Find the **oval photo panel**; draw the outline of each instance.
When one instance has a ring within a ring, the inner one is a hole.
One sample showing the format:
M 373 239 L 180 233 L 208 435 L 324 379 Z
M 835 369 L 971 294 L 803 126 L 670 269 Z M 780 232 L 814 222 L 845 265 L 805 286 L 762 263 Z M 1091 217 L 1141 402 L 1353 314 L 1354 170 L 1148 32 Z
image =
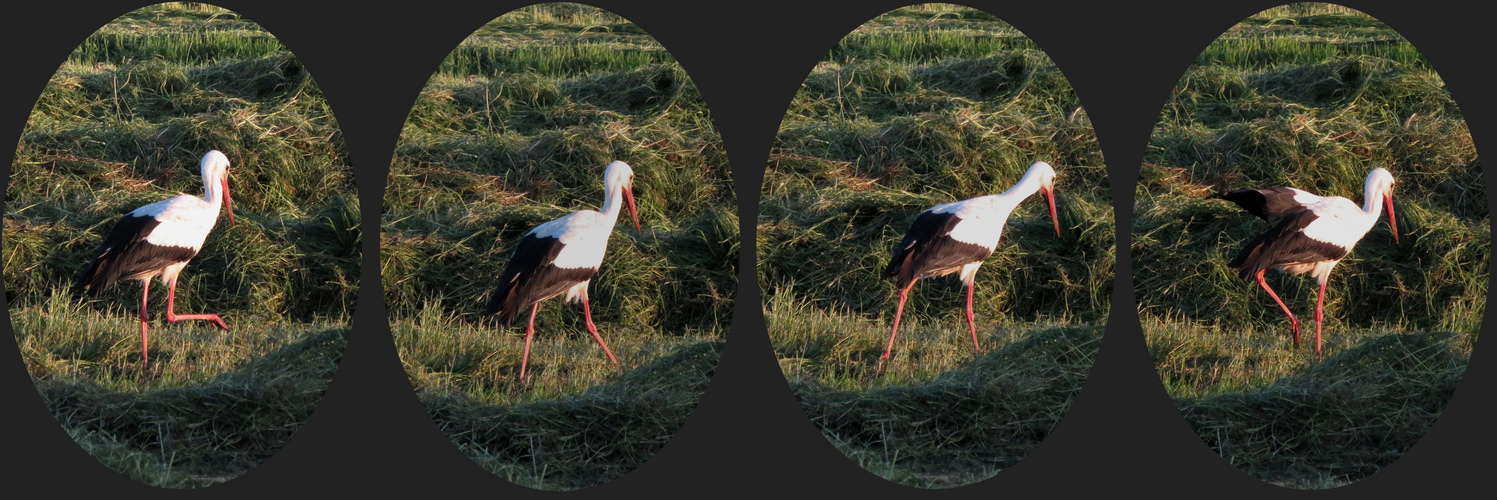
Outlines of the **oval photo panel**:
M 929 488 L 952 487 L 981 481 L 1015 464 L 1041 443 L 1065 413 L 1089 374 L 1107 317 L 1114 275 L 1115 227 L 1105 164 L 1090 122 L 1069 82 L 1044 52 L 1020 31 L 986 12 L 954 5 L 924 4 L 893 10 L 857 28 L 827 53 L 797 91 L 782 122 L 767 166 L 760 205 L 758 261 L 768 331 L 784 374 L 807 415 L 835 447 L 869 471 L 896 483 Z
M 714 373 L 731 320 L 739 257 L 737 208 L 726 156 L 701 95 L 676 60 L 641 28 L 608 11 L 570 2 L 523 7 L 483 25 L 444 59 L 413 104 L 396 149 L 384 201 L 381 262 L 385 297 L 396 345 L 412 384 L 435 422 L 466 455 L 492 473 L 531 488 L 565 491 L 604 483 L 630 471 L 663 447 L 690 415 Z
M 1144 332 L 1161 380 L 1188 422 L 1206 444 L 1245 473 L 1276 485 L 1301 489 L 1333 488 L 1368 477 L 1397 460 L 1433 425 L 1467 367 L 1486 303 L 1491 246 L 1487 195 L 1471 135 L 1449 91 L 1425 57 L 1388 25 L 1357 10 L 1312 2 L 1268 9 L 1234 26 L 1201 53 L 1176 86 L 1155 127 L 1140 176 L 1132 241 L 1136 294 Z
M 314 80 L 293 54 L 260 26 L 229 11 L 206 4 L 160 4 L 125 13 L 84 40 L 49 80 L 28 119 L 9 172 L 3 230 L 4 280 L 9 316 L 23 360 L 44 401 L 67 433 L 101 463 L 137 481 L 162 487 L 191 488 L 227 481 L 259 465 L 282 447 L 316 408 L 342 356 L 355 303 L 361 262 L 359 212 L 352 171 L 339 128 Z

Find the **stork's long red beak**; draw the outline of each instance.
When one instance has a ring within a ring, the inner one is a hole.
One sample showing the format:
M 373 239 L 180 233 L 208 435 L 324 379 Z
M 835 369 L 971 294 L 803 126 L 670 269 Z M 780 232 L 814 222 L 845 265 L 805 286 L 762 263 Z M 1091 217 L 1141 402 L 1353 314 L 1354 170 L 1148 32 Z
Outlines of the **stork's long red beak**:
M 228 215 L 231 225 L 234 225 L 234 219 L 230 197 L 227 177 L 221 180 L 224 201 L 224 205 Z
M 630 215 L 634 223 L 637 232 L 642 232 L 637 215 L 637 211 L 632 190 L 632 186 L 626 186 L 623 191 L 623 192 Z
M 1393 202 L 1390 194 L 1385 194 L 1384 198 L 1392 233 L 1395 239 L 1396 244 L 1398 241 L 1398 234 Z
M 1060 232 L 1057 215 L 1055 200 L 1053 189 L 1041 186 L 1041 191 L 1046 195 L 1052 220 L 1058 237 L 1060 236 Z

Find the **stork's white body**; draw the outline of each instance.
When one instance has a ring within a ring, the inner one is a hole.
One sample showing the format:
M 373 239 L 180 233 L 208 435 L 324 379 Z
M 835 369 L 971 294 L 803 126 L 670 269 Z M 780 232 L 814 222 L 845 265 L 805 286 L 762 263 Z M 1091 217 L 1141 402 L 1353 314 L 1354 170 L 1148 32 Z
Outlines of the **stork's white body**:
M 180 272 L 201 249 L 208 235 L 216 224 L 221 208 L 229 203 L 227 176 L 228 158 L 220 152 L 213 150 L 204 155 L 200 163 L 205 195 L 201 198 L 184 194 L 137 208 L 117 221 L 96 252 L 89 265 L 77 278 L 78 286 L 96 297 L 118 280 L 142 280 L 141 326 L 143 367 L 148 364 L 148 317 L 146 309 L 150 279 L 159 276 L 169 289 L 166 318 L 168 322 L 193 319 L 210 321 L 227 331 L 227 325 L 215 314 L 178 315 L 173 312 L 176 280 Z
M 1370 213 L 1347 198 L 1337 196 L 1322 197 L 1301 190 L 1290 188 L 1294 193 L 1292 199 L 1306 211 L 1314 215 L 1314 220 L 1299 230 L 1302 237 L 1331 245 L 1341 251 L 1322 253 L 1316 262 L 1286 262 L 1277 266 L 1280 270 L 1293 274 L 1309 273 L 1320 281 L 1327 279 L 1330 271 L 1374 226 L 1381 207 L 1375 203 Z
M 207 236 L 216 224 L 220 212 L 221 198 L 209 193 L 207 199 L 189 195 L 181 195 L 141 207 L 129 213 L 126 217 L 148 218 L 158 224 L 138 238 L 148 246 L 137 247 L 144 251 L 172 248 L 188 249 L 194 257 L 202 248 Z M 143 279 L 160 275 L 163 282 L 172 282 L 189 261 L 176 259 L 174 263 L 162 267 L 142 269 L 136 274 L 123 278 L 127 279 Z
M 1388 206 L 1390 223 L 1396 241 L 1397 232 L 1391 197 L 1393 178 L 1387 170 L 1378 167 L 1368 174 L 1364 187 L 1364 204 L 1360 206 L 1343 197 L 1323 197 L 1294 188 L 1242 189 L 1220 193 L 1212 196 L 1229 200 L 1270 223 L 1272 227 L 1247 244 L 1228 266 L 1239 269 L 1239 275 L 1246 280 L 1255 277 L 1261 287 L 1270 294 L 1290 319 L 1296 345 L 1299 337 L 1299 323 L 1283 302 L 1264 281 L 1264 272 L 1270 268 L 1293 274 L 1309 273 L 1316 278 L 1320 289 L 1316 309 L 1316 354 L 1321 353 L 1321 334 L 1324 292 L 1331 271 L 1375 225 L 1384 205 Z
M 605 200 L 601 211 L 581 210 L 536 226 L 522 238 L 500 278 L 496 289 L 488 301 L 485 312 L 498 315 L 502 322 L 509 324 L 528 306 L 531 310 L 519 377 L 523 380 L 528 362 L 528 353 L 534 331 L 533 323 L 540 301 L 565 293 L 568 301 L 579 300 L 583 303 L 587 327 L 614 365 L 618 363 L 591 321 L 587 290 L 591 278 L 601 266 L 609 240 L 622 208 L 626 204 L 638 230 L 638 220 L 632 194 L 633 171 L 624 161 L 613 161 L 605 171 Z
M 986 257 L 995 250 L 1000 240 L 1002 231 L 1009 216 L 1019 203 L 1037 190 L 1037 185 L 1022 191 L 1011 191 L 1000 194 L 980 197 L 939 205 L 926 211 L 931 215 L 952 217 L 956 220 L 949 231 L 942 236 L 962 244 L 974 245 L 986 254 L 982 258 L 969 261 L 959 266 L 927 271 L 922 276 L 941 276 L 960 270 L 960 278 L 963 283 L 971 285 L 976 271 Z M 917 232 L 918 228 L 912 227 L 910 232 Z
M 560 248 L 551 265 L 564 270 L 585 271 L 589 276 L 599 269 L 606 253 L 607 245 L 617 221 L 618 213 L 616 207 L 612 214 L 590 210 L 579 211 L 539 225 L 527 234 L 543 240 L 552 238 Z M 576 301 L 585 296 L 590 279 L 578 282 L 566 290 L 566 301 Z
M 1052 218 L 1059 236 L 1059 227 L 1055 215 L 1053 184 L 1056 172 L 1046 162 L 1035 162 L 1019 182 L 1003 193 L 939 205 L 921 213 L 912 224 L 900 244 L 895 248 L 890 262 L 884 272 L 884 277 L 894 279 L 900 292 L 893 329 L 883 359 L 887 359 L 890 355 L 908 292 L 919 278 L 959 272 L 960 279 L 968 287 L 967 317 L 975 348 L 979 349 L 972 303 L 976 271 L 997 246 L 1007 219 L 1020 202 L 1037 192 L 1043 192 L 1048 198 Z

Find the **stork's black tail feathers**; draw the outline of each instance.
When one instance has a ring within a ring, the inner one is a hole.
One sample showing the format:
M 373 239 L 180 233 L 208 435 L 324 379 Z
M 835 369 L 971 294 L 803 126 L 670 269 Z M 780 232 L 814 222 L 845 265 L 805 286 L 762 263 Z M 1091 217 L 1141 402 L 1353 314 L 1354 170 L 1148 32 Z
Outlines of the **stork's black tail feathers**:
M 131 259 L 121 260 L 128 253 L 124 250 L 131 245 L 133 238 L 132 231 L 140 227 L 151 228 L 154 224 L 148 226 L 141 224 L 126 224 L 125 221 L 136 222 L 130 219 L 141 219 L 127 216 L 110 231 L 92 257 L 88 266 L 74 278 L 74 293 L 86 294 L 92 298 L 98 298 L 103 292 L 128 273 L 137 271 L 136 266 L 132 266 Z
M 509 286 L 512 282 L 501 278 L 496 289 L 486 303 L 484 311 L 485 315 L 498 313 L 498 320 L 506 327 L 512 325 L 513 321 L 519 314 L 522 302 L 509 291 Z
M 98 251 L 86 268 L 75 277 L 72 290 L 74 294 L 96 298 L 116 280 L 118 276 L 113 276 L 104 270 L 112 266 L 107 266 L 109 259 L 106 248 Z
M 891 259 L 882 274 L 883 279 L 893 279 L 900 288 L 913 279 L 913 266 L 909 265 L 909 261 L 912 256 L 911 247 L 913 246 L 908 237 L 893 249 Z

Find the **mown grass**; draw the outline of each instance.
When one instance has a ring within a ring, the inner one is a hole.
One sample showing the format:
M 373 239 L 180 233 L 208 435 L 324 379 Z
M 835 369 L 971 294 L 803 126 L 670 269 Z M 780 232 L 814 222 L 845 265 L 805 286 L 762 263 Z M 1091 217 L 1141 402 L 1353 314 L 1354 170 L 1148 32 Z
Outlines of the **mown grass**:
M 200 487 L 233 479 L 268 459 L 292 437 L 316 407 L 341 358 L 349 332 L 345 324 L 332 322 L 237 325 L 228 333 L 203 324 L 152 329 L 150 370 L 141 372 L 139 359 L 138 322 L 125 310 L 92 311 L 60 293 L 46 308 L 13 310 L 11 316 L 24 359 L 48 408 L 86 451 L 111 468 L 132 479 L 162 487 L 179 488 Z
M 439 427 L 448 434 L 463 452 L 488 471 L 515 483 L 538 489 L 577 489 L 599 484 L 631 471 L 666 444 L 695 407 L 701 393 L 705 390 L 719 361 L 723 342 L 713 339 L 681 341 L 658 349 L 646 363 L 630 365 L 604 382 L 562 396 L 506 405 L 493 405 L 469 397 L 462 391 L 423 391 L 421 397 Z
M 1090 367 L 1107 313 L 1114 271 L 1115 230 L 1104 162 L 1086 113 L 1059 69 L 1024 34 L 986 13 L 954 5 L 926 4 L 888 12 L 851 32 L 818 63 L 791 102 L 772 149 L 765 177 L 758 224 L 758 269 L 769 331 L 782 367 L 804 409 L 836 446 L 865 468 L 893 481 L 920 487 L 950 487 L 981 480 L 1011 465 L 1039 443 L 1063 414 Z M 918 213 L 934 205 L 1007 190 L 1038 159 L 1054 164 L 1061 237 L 1057 238 L 1041 195 L 1020 205 L 1005 227 L 1003 241 L 977 274 L 976 315 L 984 352 L 974 355 L 963 315 L 965 290 L 955 278 L 922 280 L 911 294 L 891 362 L 878 374 L 897 293 L 880 275 L 894 247 Z M 1028 354 L 1041 366 L 1020 366 Z M 1054 348 L 1066 354 L 1057 358 L 1043 356 Z
M 658 450 L 685 421 L 710 376 L 719 346 L 731 321 L 739 249 L 737 211 L 725 154 L 700 93 L 671 55 L 639 28 L 612 13 L 576 4 L 542 4 L 508 13 L 478 29 L 445 59 L 413 105 L 396 151 L 385 196 L 381 262 L 385 296 L 397 345 L 408 374 L 436 422 L 468 456 L 497 475 L 537 489 L 573 489 L 604 483 L 630 470 Z M 603 168 L 612 160 L 624 160 L 633 167 L 641 233 L 622 215 L 601 268 L 589 284 L 592 312 L 600 332 L 623 366 L 613 367 L 585 329 L 580 305 L 557 298 L 541 302 L 525 385 L 516 382 L 523 346 L 525 317 L 508 329 L 480 312 L 519 239 L 534 226 L 577 210 L 601 208 Z M 589 435 L 586 449 L 573 448 L 570 436 Z M 612 434 L 593 427 L 608 420 Z
M 972 356 L 953 369 L 909 383 L 880 383 L 848 390 L 833 387 L 813 378 L 792 378 L 791 386 L 801 400 L 802 408 L 837 448 L 865 469 L 895 482 L 929 488 L 958 486 L 983 480 L 1019 462 L 1044 440 L 1069 407 L 1091 370 L 1103 326 L 1022 325 L 991 344 L 980 355 Z
M 1204 441 L 1234 465 L 1263 480 L 1296 488 L 1332 488 L 1364 478 L 1397 459 L 1430 427 L 1463 372 L 1479 329 L 1487 293 L 1491 249 L 1490 222 L 1480 164 L 1465 122 L 1439 76 L 1410 44 L 1387 26 L 1357 11 L 1325 4 L 1298 4 L 1264 11 L 1233 28 L 1205 50 L 1176 86 L 1154 130 L 1138 184 L 1133 233 L 1134 279 L 1145 334 L 1163 384 Z M 1375 167 L 1389 168 L 1397 180 L 1393 192 L 1400 242 L 1381 220 L 1331 274 L 1325 300 L 1324 357 L 1313 355 L 1316 284 L 1312 278 L 1269 273 L 1268 281 L 1302 321 L 1302 346 L 1293 348 L 1287 318 L 1255 282 L 1243 280 L 1225 264 L 1267 225 L 1229 203 L 1204 197 L 1225 188 L 1289 186 L 1361 202 L 1365 175 Z
M 41 94 L 18 143 L 6 184 L 3 254 L 4 285 L 13 327 L 29 372 L 61 425 L 101 462 L 139 481 L 167 487 L 195 487 L 226 481 L 257 465 L 282 445 L 313 410 L 336 366 L 354 306 L 361 254 L 357 197 L 341 134 L 316 85 L 297 59 L 256 24 L 218 7 L 164 3 L 127 13 L 90 36 L 63 62 Z M 219 223 L 179 280 L 176 311 L 219 313 L 232 329 L 225 333 L 199 321 L 167 325 L 162 319 L 166 288 L 158 281 L 152 288 L 151 366 L 142 372 L 138 323 L 139 285 L 123 282 L 94 301 L 72 295 L 71 282 L 122 212 L 181 193 L 202 195 L 199 159 L 213 148 L 230 157 L 229 182 L 237 224 Z

